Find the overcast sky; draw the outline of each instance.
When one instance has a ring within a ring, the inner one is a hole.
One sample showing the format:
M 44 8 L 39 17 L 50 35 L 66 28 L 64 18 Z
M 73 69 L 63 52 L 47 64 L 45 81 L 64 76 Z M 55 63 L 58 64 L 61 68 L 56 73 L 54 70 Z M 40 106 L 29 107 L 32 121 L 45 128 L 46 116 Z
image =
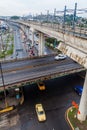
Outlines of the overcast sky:
M 87 0 L 0 0 L 0 16 L 6 16 L 19 15 L 23 16 L 24 15 L 30 14 L 30 13 L 35 15 L 36 14 L 45 13 L 46 13 L 48 9 L 50 13 L 53 13 L 55 7 L 57 11 L 58 10 L 63 10 L 65 5 L 68 7 L 66 8 L 73 9 L 74 9 L 75 3 L 77 3 L 77 8 L 79 9 L 86 8 L 87 6 Z M 87 12 L 86 15 L 87 17 Z

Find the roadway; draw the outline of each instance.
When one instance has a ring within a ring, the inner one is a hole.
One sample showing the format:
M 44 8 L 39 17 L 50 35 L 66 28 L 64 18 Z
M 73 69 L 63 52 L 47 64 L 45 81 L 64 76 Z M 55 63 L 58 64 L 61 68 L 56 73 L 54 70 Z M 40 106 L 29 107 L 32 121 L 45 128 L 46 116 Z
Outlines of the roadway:
M 13 31 L 14 39 L 14 47 L 13 54 L 11 56 L 7 56 L 6 55 L 5 60 L 17 59 L 21 58 L 28 57 L 28 53 L 27 53 L 25 48 L 23 44 L 23 40 L 24 40 L 21 35 L 20 30 L 18 27 L 10 25 L 10 27 Z
M 76 103 L 79 103 L 80 99 L 80 96 L 73 90 L 73 86 L 78 85 L 83 85 L 84 81 L 82 78 L 75 74 L 75 75 L 66 76 L 64 77 L 52 80 L 45 81 L 46 90 L 42 92 L 42 91 L 39 90 L 37 84 L 35 84 L 29 85 L 24 87 L 24 91 L 25 101 L 23 105 L 18 107 L 13 111 L 6 114 L 4 114 L 0 115 L 0 129 L 3 130 L 70 130 L 70 128 L 67 123 L 65 119 L 65 112 L 72 104 L 73 99 Z M 37 117 L 35 110 L 35 104 L 37 104 L 38 103 L 42 103 L 46 113 L 47 119 L 45 122 L 39 123 Z
M 38 41 L 38 36 L 37 38 L 35 34 L 34 37 L 35 41 L 34 44 L 34 48 L 30 47 L 31 45 L 31 43 L 29 43 L 27 36 L 25 40 L 24 37 L 22 33 L 23 33 L 19 28 L 15 26 L 11 26 L 11 29 L 12 27 L 14 34 L 13 32 L 14 36 L 14 50 L 12 55 L 10 56 L 8 56 L 4 59 L 7 60 L 14 59 L 18 59 L 26 57 L 30 57 L 30 53 L 31 49 L 29 48 L 32 48 L 34 52 L 34 53 L 37 57 L 37 52 L 39 47 L 37 46 L 40 46 L 36 44 L 36 41 Z M 44 55 L 54 53 L 53 51 L 46 47 L 44 47 Z M 29 37 L 32 42 L 32 35 L 29 36 L 31 37 Z M 30 44 L 30 46 L 27 45 Z
M 58 77 L 66 74 L 78 72 L 85 69 L 83 68 L 85 67 L 83 67 L 72 60 L 68 57 L 64 60 L 62 60 L 58 61 L 54 60 L 54 55 L 50 55 L 52 56 L 46 56 L 34 59 L 30 59 L 17 61 L 13 62 L 2 63 L 2 68 L 3 72 L 4 80 L 5 85 L 12 84 L 18 82 L 34 80 L 34 81 L 40 79 L 44 77 L 45 79 L 46 77 L 47 76 L 56 75 Z M 0 77 L 0 86 L 2 86 L 2 80 Z M 1 78 L 1 74 L 0 76 Z
M 18 27 L 14 26 L 12 26 L 12 27 L 14 31 L 14 53 L 12 58 L 15 59 L 15 58 L 19 58 L 28 57 L 28 55 L 23 45 L 22 39 L 23 39 L 21 35 L 20 30 Z

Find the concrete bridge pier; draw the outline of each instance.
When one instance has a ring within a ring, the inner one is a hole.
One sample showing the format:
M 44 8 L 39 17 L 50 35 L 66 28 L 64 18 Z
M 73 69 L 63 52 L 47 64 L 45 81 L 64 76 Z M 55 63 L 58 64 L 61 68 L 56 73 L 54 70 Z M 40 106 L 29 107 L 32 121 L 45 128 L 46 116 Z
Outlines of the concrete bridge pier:
M 26 32 L 26 26 L 23 27 L 24 33 Z
M 86 119 L 87 113 L 87 69 L 86 71 L 85 82 L 84 83 L 83 90 L 80 102 L 79 108 L 80 114 L 79 112 L 77 116 L 78 120 L 83 121 L 87 120 Z
M 30 28 L 28 28 L 28 39 L 30 39 Z
M 29 30 L 28 32 L 29 28 L 27 26 L 25 32 L 26 32 L 27 38 L 28 40 L 29 34 Z
M 45 38 L 43 33 L 39 33 L 39 51 L 38 49 L 39 53 L 38 51 L 39 56 L 44 55 L 44 50 Z
M 30 45 L 29 40 L 30 36 L 29 33 L 29 29 L 26 25 L 26 30 L 25 39 L 26 37 L 25 41 L 26 41 L 27 53 L 29 51 L 29 47 Z
M 32 29 L 32 46 L 34 46 L 34 29 Z

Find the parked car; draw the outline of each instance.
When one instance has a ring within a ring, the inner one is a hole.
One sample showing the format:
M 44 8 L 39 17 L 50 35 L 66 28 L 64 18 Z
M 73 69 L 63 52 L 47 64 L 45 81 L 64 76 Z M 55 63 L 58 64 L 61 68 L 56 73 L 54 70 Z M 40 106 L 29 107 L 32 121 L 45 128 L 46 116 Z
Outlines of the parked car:
M 83 90 L 83 87 L 81 86 L 75 86 L 74 89 L 79 95 L 81 95 Z
M 44 110 L 42 104 L 36 104 L 35 107 L 38 119 L 38 121 L 40 121 L 41 122 L 46 120 L 46 115 Z
M 45 90 L 45 84 L 41 81 L 37 83 L 38 85 L 39 90 Z
M 57 60 L 61 60 L 66 59 L 67 56 L 63 54 L 58 54 L 57 57 L 56 55 L 54 59 Z

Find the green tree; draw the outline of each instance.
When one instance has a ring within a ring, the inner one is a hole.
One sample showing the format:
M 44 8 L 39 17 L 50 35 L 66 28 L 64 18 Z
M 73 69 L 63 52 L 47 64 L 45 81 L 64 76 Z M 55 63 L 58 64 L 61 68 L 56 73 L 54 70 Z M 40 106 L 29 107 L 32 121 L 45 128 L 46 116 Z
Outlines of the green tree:
M 11 19 L 16 19 L 14 20 L 21 18 L 18 16 L 12 16 Z

